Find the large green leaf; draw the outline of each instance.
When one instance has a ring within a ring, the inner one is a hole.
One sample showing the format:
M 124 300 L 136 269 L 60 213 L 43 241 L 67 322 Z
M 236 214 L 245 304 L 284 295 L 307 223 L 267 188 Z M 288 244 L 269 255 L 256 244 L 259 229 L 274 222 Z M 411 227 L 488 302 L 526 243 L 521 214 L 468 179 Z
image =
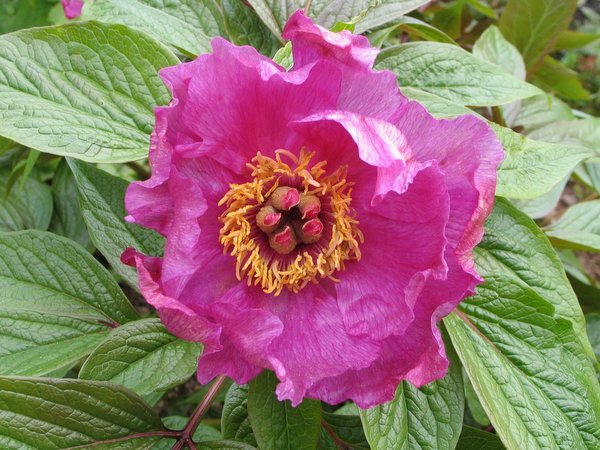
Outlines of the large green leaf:
M 25 450 L 57 450 L 130 435 L 136 433 L 163 430 L 160 419 L 141 398 L 123 388 L 108 383 L 94 382 L 66 379 L 15 378 L 0 378 L 0 447 L 4 449 Z M 149 448 L 138 445 L 134 447 L 121 443 L 117 448 Z
M 549 226 L 545 229 L 546 233 L 550 238 L 554 245 L 573 249 L 600 252 L 600 200 L 582 202 L 570 207 L 558 221 Z
M 513 199 L 533 199 L 548 193 L 566 178 L 580 162 L 593 156 L 593 152 L 585 147 L 569 144 L 556 144 L 538 141 L 527 138 L 509 129 L 492 124 L 492 125 L 505 149 L 505 157 L 498 172 L 498 180 L 497 195 Z
M 280 402 L 275 395 L 275 388 L 278 382 L 276 377 L 272 372 L 266 371 L 250 382 L 248 396 L 248 407 L 249 417 L 256 440 L 260 449 L 265 450 L 291 449 L 298 450 L 312 450 L 317 446 L 321 424 L 321 405 L 318 401 L 306 399 L 294 409 L 289 401 Z
M 249 418 L 248 407 L 248 385 L 238 385 L 233 383 L 227 393 L 223 407 L 221 422 L 221 428 L 224 438 L 243 442 L 256 447 L 256 440 L 253 433 Z
M 500 19 L 499 25 L 502 32 L 507 39 L 515 45 L 522 54 L 529 72 L 534 69 L 552 49 L 555 43 L 561 34 L 567 27 L 569 23 L 577 5 L 577 0 L 509 0 Z
M 196 55 L 210 51 L 210 37 L 220 34 L 219 17 L 216 2 L 208 0 L 97 0 L 84 9 L 83 19 L 94 19 L 109 23 L 116 23 L 139 28 L 152 35 L 161 41 L 182 50 L 191 55 Z
M 135 319 L 137 315 L 109 273 L 85 250 L 71 241 L 50 233 L 35 231 L 24 231 L 12 233 L 0 233 L 0 375 L 46 375 L 57 369 L 71 365 L 89 353 L 104 337 L 110 327 Z
M 77 242 L 89 250 L 94 250 L 82 216 L 79 205 L 78 192 L 74 177 L 65 160 L 62 160 L 56 172 L 52 181 L 52 190 L 55 206 L 50 228 L 52 232 L 62 235 Z
M 418 389 L 407 382 L 401 383 L 392 401 L 367 410 L 361 410 L 360 414 L 368 442 L 375 449 L 412 449 L 425 448 L 454 450 L 462 428 L 464 405 L 464 392 L 460 365 L 457 357 L 451 346 L 447 345 L 447 355 L 451 363 L 447 375 L 443 378 Z
M 153 107 L 169 102 L 170 95 L 157 74 L 160 68 L 179 63 L 178 59 L 164 46 L 145 34 L 120 25 L 105 25 L 91 22 L 69 24 L 55 27 L 28 29 L 0 36 L 0 134 L 22 144 L 44 152 L 70 156 L 90 161 L 119 162 L 143 158 L 147 155 L 150 134 L 154 121 Z
M 158 319 L 145 319 L 131 322 L 114 330 L 106 340 L 92 352 L 79 372 L 79 378 L 88 380 L 109 381 L 123 386 L 143 396 L 158 392 L 162 392 L 186 381 L 195 372 L 202 346 L 196 343 L 183 341 L 170 334 Z
M 53 208 L 53 202 L 51 190 L 47 185 L 30 176 L 26 180 L 21 188 L 20 183 L 14 183 L 8 193 L 10 174 L 8 170 L 0 170 L 0 231 L 16 231 L 26 229 L 33 229 L 46 230 L 50 224 Z
M 391 69 L 396 74 L 400 87 L 413 87 L 434 94 L 461 105 L 478 106 L 491 106 L 505 104 L 541 93 L 539 89 L 508 74 L 495 64 L 477 58 L 455 45 L 433 42 L 414 42 L 390 47 L 383 50 L 378 57 L 377 69 Z
M 600 390 L 593 365 L 594 356 L 586 335 L 583 315 L 558 258 L 547 240 L 534 222 L 502 200 L 498 200 L 494 210 L 486 224 L 486 236 L 476 251 L 476 264 L 485 281 L 478 289 L 477 295 L 462 302 L 457 310 L 444 320 L 457 352 L 491 422 L 508 449 L 547 449 L 551 448 L 580 449 L 598 448 L 600 444 Z
M 137 275 L 135 269 L 121 263 L 120 256 L 127 247 L 132 247 L 147 254 L 156 255 L 162 254 L 164 239 L 155 232 L 124 221 L 125 214 L 124 197 L 128 183 L 122 179 L 111 175 L 89 164 L 75 160 L 68 160 L 76 180 L 79 191 L 82 213 L 93 243 L 105 257 L 118 274 L 122 276 L 132 287 L 137 288 Z

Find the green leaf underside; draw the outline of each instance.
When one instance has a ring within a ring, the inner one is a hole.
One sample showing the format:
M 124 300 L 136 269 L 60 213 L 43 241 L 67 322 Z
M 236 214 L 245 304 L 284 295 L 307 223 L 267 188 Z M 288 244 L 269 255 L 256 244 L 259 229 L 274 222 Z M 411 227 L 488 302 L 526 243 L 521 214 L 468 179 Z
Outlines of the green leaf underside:
M 195 372 L 202 346 L 196 343 L 183 341 L 170 334 L 158 319 L 145 319 L 129 323 L 114 330 L 106 340 L 92 352 L 79 372 L 79 379 L 109 381 L 121 385 L 141 395 L 147 395 L 157 391 L 165 391 L 186 381 Z
M 122 323 L 135 319 L 137 315 L 109 273 L 85 250 L 67 239 L 48 233 L 36 231 L 23 231 L 12 233 L 0 233 L 0 332 L 3 344 L 0 350 L 0 375 L 44 375 L 62 367 L 67 367 L 86 355 L 104 338 L 111 323 Z
M 178 59 L 165 47 L 145 34 L 120 25 L 106 25 L 91 22 L 69 24 L 61 26 L 23 30 L 0 37 L 0 134 L 22 144 L 44 152 L 98 162 L 121 162 L 143 158 L 147 155 L 150 135 L 154 121 L 153 107 L 168 103 L 170 96 L 157 73 L 160 68 L 179 63 Z
M 311 450 L 315 448 L 317 444 L 321 427 L 321 405 L 318 401 L 306 399 L 294 409 L 289 401 L 280 402 L 275 395 L 275 388 L 278 382 L 276 376 L 271 372 L 266 371 L 250 382 L 248 394 L 248 412 L 254 435 L 258 444 L 258 448 L 266 450 L 276 449 Z
M 544 449 L 553 448 L 576 449 L 597 448 L 600 444 L 600 391 L 592 364 L 593 354 L 585 333 L 583 316 L 557 256 L 535 223 L 502 200 L 498 200 L 494 211 L 486 223 L 486 236 L 476 251 L 476 265 L 485 283 L 479 286 L 477 295 L 462 302 L 458 310 L 443 320 L 467 373 L 496 431 L 506 446 L 511 449 Z
M 460 364 L 456 355 L 451 346 L 446 345 L 447 355 L 451 363 L 447 375 L 442 379 L 417 389 L 408 382 L 402 382 L 398 388 L 394 400 L 367 410 L 360 410 L 360 414 L 367 439 L 373 449 L 392 448 L 406 450 L 417 448 L 454 449 L 462 427 L 464 407 L 464 391 Z
M 143 400 L 130 392 L 113 384 L 66 379 L 43 379 L 14 377 L 12 378 L 0 378 L 0 448 L 11 450 L 47 450 L 62 449 L 125 436 L 135 433 L 162 429 L 162 423 Z M 147 448 L 141 447 L 121 446 L 116 448 Z
M 210 37 L 219 34 L 219 26 L 215 12 L 209 8 L 210 2 L 194 0 L 98 0 L 86 6 L 83 16 L 84 20 L 93 19 L 109 23 L 116 23 L 141 29 L 164 43 L 178 48 L 192 55 L 210 52 Z
M 464 106 L 492 106 L 505 104 L 541 93 L 539 89 L 507 74 L 503 69 L 491 63 L 477 58 L 455 45 L 433 42 L 414 42 L 390 47 L 383 50 L 378 56 L 377 69 L 391 69 L 396 75 L 400 86 L 416 88 L 441 97 Z
M 13 186 L 9 193 L 6 192 L 10 175 L 8 170 L 0 170 L 0 231 L 16 231 L 26 229 L 33 229 L 46 230 L 50 224 L 53 208 L 53 201 L 51 191 L 47 185 L 32 177 L 28 177 L 21 189 L 18 182 Z
M 164 245 L 164 239 L 155 232 L 124 221 L 125 214 L 124 197 L 128 183 L 122 179 L 111 175 L 89 164 L 75 160 L 69 160 L 69 165 L 75 177 L 79 191 L 81 204 L 81 210 L 93 243 L 106 258 L 115 271 L 125 279 L 132 287 L 137 288 L 137 274 L 134 268 L 124 265 L 120 260 L 121 253 L 128 247 L 132 247 L 141 252 L 151 255 L 161 255 Z
M 573 249 L 600 252 L 600 200 L 582 202 L 570 207 L 560 219 L 546 229 L 546 233 L 555 245 Z

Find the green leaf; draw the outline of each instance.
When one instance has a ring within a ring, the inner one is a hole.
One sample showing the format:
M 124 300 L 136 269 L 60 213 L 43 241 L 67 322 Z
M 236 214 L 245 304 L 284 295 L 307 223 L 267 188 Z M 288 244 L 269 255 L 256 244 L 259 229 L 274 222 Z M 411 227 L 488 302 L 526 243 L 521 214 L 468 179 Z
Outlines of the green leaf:
M 411 87 L 423 90 L 464 106 L 488 106 L 501 105 L 532 96 L 540 93 L 539 89 L 507 74 L 506 72 L 494 64 L 476 58 L 469 53 L 454 45 L 430 42 L 414 42 L 390 47 L 383 50 L 378 57 L 377 69 L 390 69 L 396 74 L 400 87 Z
M 265 371 L 260 375 L 250 382 L 248 394 L 248 412 L 253 431 L 259 448 L 265 450 L 277 449 L 312 450 L 317 446 L 321 424 L 321 405 L 318 401 L 306 399 L 294 409 L 289 401 L 280 402 L 275 395 L 275 388 L 278 382 L 277 377 L 271 372 Z
M 57 369 L 70 366 L 93 350 L 105 336 L 110 326 L 135 319 L 137 315 L 109 273 L 85 250 L 71 241 L 50 233 L 35 231 L 24 231 L 12 233 L 0 233 L 0 375 L 46 375 Z
M 600 447 L 600 390 L 593 365 L 593 354 L 586 335 L 582 312 L 565 276 L 560 261 L 547 240 L 533 221 L 502 200 L 497 200 L 493 213 L 486 223 L 486 235 L 476 251 L 476 266 L 486 282 L 478 287 L 477 295 L 465 300 L 444 321 L 456 350 L 486 412 L 503 443 L 510 449 L 544 449 L 551 448 L 584 449 Z
M 490 426 L 490 422 L 473 387 L 473 386 L 463 369 L 462 371 L 464 388 L 465 396 L 465 400 L 468 408 L 474 420 L 480 425 L 486 427 Z
M 75 160 L 68 160 L 69 165 L 74 175 L 80 195 L 81 211 L 93 243 L 106 258 L 116 272 L 124 278 L 132 287 L 137 288 L 137 274 L 134 268 L 122 264 L 119 257 L 127 247 L 132 247 L 141 252 L 152 255 L 161 255 L 164 245 L 164 239 L 154 231 L 131 224 L 125 222 L 124 194 L 128 184 L 125 180 L 111 175 L 89 164 Z
M 160 68 L 179 63 L 178 59 L 164 46 L 145 34 L 120 25 L 105 25 L 91 22 L 66 24 L 62 26 L 22 30 L 11 34 L 0 36 L 0 134 L 17 142 L 40 151 L 60 155 L 65 155 L 89 161 L 120 162 L 143 158 L 147 155 L 150 135 L 154 121 L 153 107 L 168 103 L 170 96 L 157 73 Z
M 24 28 L 48 25 L 48 18 L 50 10 L 55 4 L 55 0 L 3 0 L 0 3 L 0 30 L 0 34 L 9 33 Z
M 257 445 L 250 422 L 248 411 L 248 385 L 238 385 L 233 383 L 227 393 L 223 407 L 221 422 L 221 427 L 224 438 L 243 442 L 253 446 Z
M 114 330 L 102 344 L 95 349 L 85 362 L 80 371 L 79 379 L 106 381 L 121 385 L 143 396 L 168 390 L 186 381 L 196 371 L 199 357 L 202 351 L 202 346 L 196 343 L 183 341 L 170 334 L 158 319 L 145 319 L 129 323 Z
M 565 120 L 552 122 L 531 132 L 530 135 L 533 139 L 543 140 L 547 142 L 581 145 L 595 151 L 598 156 L 600 156 L 600 118 L 590 118 L 581 120 Z
M 8 193 L 7 190 L 10 175 L 8 170 L 0 170 L 0 231 L 16 231 L 26 229 L 33 229 L 46 230 L 49 226 L 53 209 L 53 203 L 52 194 L 50 188 L 45 184 L 32 177 L 28 177 L 25 182 L 22 189 L 15 185 Z
M 521 56 L 517 49 L 509 42 L 504 37 L 500 31 L 496 26 L 491 26 L 484 31 L 473 47 L 473 55 L 478 58 L 496 64 L 505 71 L 519 79 L 524 81 L 526 73 L 525 65 Z
M 137 314 L 108 271 L 86 251 L 74 242 L 51 233 L 31 230 L 11 233 L 0 233 L 0 298 L 3 306 L 10 307 L 24 301 L 30 310 L 46 314 L 86 317 L 110 323 L 124 323 L 137 318 Z
M 360 414 L 367 439 L 373 449 L 385 449 L 389 448 L 400 449 L 429 448 L 441 450 L 445 449 L 454 450 L 462 427 L 464 407 L 464 394 L 460 364 L 451 346 L 446 344 L 447 356 L 451 362 L 447 375 L 441 379 L 417 389 L 406 381 L 401 383 L 392 401 L 367 410 L 360 410 Z
M 52 181 L 52 190 L 55 206 L 50 228 L 52 232 L 59 234 L 77 242 L 88 250 L 93 251 L 94 247 L 91 241 L 82 216 L 79 205 L 78 192 L 75 180 L 68 166 L 67 162 L 62 160 L 56 172 Z
M 570 30 L 566 30 L 560 34 L 556 42 L 554 49 L 556 51 L 575 50 L 584 47 L 589 44 L 600 39 L 600 33 L 584 33 Z
M 583 86 L 577 73 L 558 61 L 550 57 L 546 57 L 540 66 L 533 79 L 533 82 L 545 90 L 568 100 L 589 100 L 590 94 Z
M 516 46 L 522 55 L 527 67 L 528 72 L 534 72 L 543 59 L 552 49 L 561 33 L 566 30 L 577 5 L 577 0 L 509 0 L 500 18 L 499 27 L 505 37 Z
M 220 34 L 218 10 L 215 3 L 210 0 L 171 0 L 167 2 L 163 0 L 98 0 L 86 6 L 82 19 L 86 20 L 90 19 L 108 23 L 116 23 L 141 29 L 162 42 L 173 46 L 191 55 L 196 55 L 210 51 L 210 37 Z
M 511 200 L 512 204 L 532 218 L 537 219 L 541 218 L 549 214 L 556 206 L 559 202 L 566 185 L 570 178 L 570 174 L 568 174 L 562 181 L 557 184 L 547 193 L 541 196 L 527 200 Z
M 545 94 L 524 99 L 521 103 L 521 108 L 517 117 L 513 125 L 523 127 L 527 131 L 532 130 L 547 123 L 562 120 L 573 120 L 575 117 L 570 107 L 561 100 L 550 95 Z
M 225 28 L 230 40 L 237 45 L 250 45 L 256 48 L 260 52 L 268 56 L 274 55 L 277 50 L 281 48 L 282 43 L 261 20 L 261 19 L 253 9 L 249 7 L 241 0 L 221 0 L 221 5 Z
M 569 175 L 577 164 L 593 155 L 592 151 L 584 147 L 567 144 L 562 145 L 536 141 L 525 137 L 506 128 L 493 124 L 492 125 L 505 149 L 505 157 L 498 172 L 498 178 L 497 195 L 513 199 L 531 199 L 539 197 L 549 192 Z
M 399 30 L 403 31 L 411 35 L 424 40 L 439 42 L 457 45 L 452 38 L 442 31 L 425 22 L 409 16 L 403 16 L 395 21 L 396 23 L 389 27 L 375 31 L 368 36 L 371 45 L 377 47 L 381 47 L 386 40 L 395 32 Z
M 586 328 L 589 339 L 595 354 L 598 361 L 600 361 L 600 314 L 594 313 L 585 315 L 586 321 Z
M 15 378 L 0 378 L 0 425 L 0 444 L 3 448 L 25 450 L 49 450 L 62 449 L 125 436 L 136 433 L 161 430 L 162 424 L 159 418 L 141 398 L 123 388 L 107 383 L 94 382 L 66 379 Z M 133 448 L 123 446 L 119 448 Z
M 457 450 L 504 450 L 505 448 L 497 435 L 468 426 L 464 426 L 457 445 Z
M 316 2 L 319 3 L 325 3 L 323 7 L 310 9 L 316 18 L 316 22 L 328 28 L 339 22 L 356 22 L 355 33 L 360 34 L 370 29 L 381 26 L 394 21 L 408 13 L 427 3 L 427 0 L 359 0 L 355 1 L 339 0 L 333 0 L 326 2 Z
M 432 21 L 433 26 L 443 31 L 453 38 L 455 39 L 460 37 L 462 30 L 462 20 L 464 5 L 464 1 L 458 1 L 456 2 L 449 3 L 435 14 Z
M 491 7 L 483 0 L 466 0 L 466 3 L 470 6 L 475 10 L 484 16 L 492 19 L 496 19 L 497 17 L 495 10 Z
M 279 49 L 276 53 L 273 58 L 274 62 L 275 62 L 283 67 L 287 70 L 291 69 L 293 65 L 293 61 L 292 46 L 291 42 L 288 42 L 285 46 Z
M 568 208 L 558 221 L 544 229 L 554 245 L 577 250 L 600 252 L 600 200 L 593 200 L 576 204 Z

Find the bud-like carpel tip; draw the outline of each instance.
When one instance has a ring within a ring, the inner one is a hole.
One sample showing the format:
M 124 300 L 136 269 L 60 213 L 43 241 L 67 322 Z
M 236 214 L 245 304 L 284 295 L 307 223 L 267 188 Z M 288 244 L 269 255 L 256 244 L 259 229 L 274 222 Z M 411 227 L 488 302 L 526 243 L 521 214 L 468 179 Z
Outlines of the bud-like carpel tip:
M 279 254 L 284 255 L 289 253 L 294 250 L 297 244 L 297 240 L 295 234 L 290 225 L 286 225 L 269 236 L 269 243 L 272 249 L 276 251 Z
M 259 228 L 264 232 L 268 234 L 276 230 L 278 227 L 281 221 L 282 214 L 275 209 L 274 207 L 270 206 L 263 206 L 259 211 L 256 216 L 256 223 Z
M 318 241 L 321 239 L 324 227 L 322 222 L 318 219 L 310 219 L 302 224 L 301 227 L 296 227 L 298 236 L 301 241 L 306 244 L 310 244 Z
M 285 186 L 280 186 L 274 190 L 269 199 L 271 203 L 277 210 L 284 211 L 288 211 L 299 204 L 300 200 L 300 194 L 297 189 L 291 187 Z
M 321 210 L 321 203 L 318 197 L 311 195 L 301 194 L 298 206 L 302 219 L 313 219 L 317 217 Z

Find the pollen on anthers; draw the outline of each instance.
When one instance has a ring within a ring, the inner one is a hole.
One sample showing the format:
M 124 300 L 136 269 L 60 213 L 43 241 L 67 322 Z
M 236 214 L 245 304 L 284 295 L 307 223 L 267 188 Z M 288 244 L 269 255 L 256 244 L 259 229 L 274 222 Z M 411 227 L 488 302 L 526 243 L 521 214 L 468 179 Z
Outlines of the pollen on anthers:
M 293 292 L 298 292 L 310 282 L 317 283 L 321 279 L 327 278 L 337 281 L 333 273 L 345 270 L 345 262 L 360 260 L 359 245 L 363 240 L 351 203 L 352 184 L 346 180 L 347 168 L 341 167 L 328 174 L 326 170 L 326 160 L 310 164 L 315 154 L 302 150 L 299 157 L 286 150 L 276 150 L 274 159 L 258 153 L 247 166 L 250 172 L 249 182 L 241 184 L 233 184 L 218 204 L 226 208 L 220 218 L 223 225 L 220 231 L 220 239 L 225 251 L 236 258 L 236 271 L 238 279 L 247 278 L 248 284 L 259 286 L 264 292 L 279 295 L 285 287 Z

